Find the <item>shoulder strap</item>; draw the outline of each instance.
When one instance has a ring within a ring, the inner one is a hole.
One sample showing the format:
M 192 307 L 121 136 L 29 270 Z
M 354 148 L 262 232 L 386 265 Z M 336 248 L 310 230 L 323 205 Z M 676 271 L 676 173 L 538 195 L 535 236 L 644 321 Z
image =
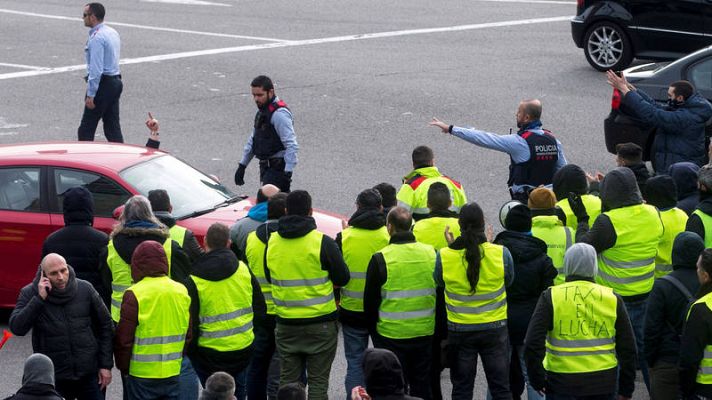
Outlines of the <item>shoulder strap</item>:
M 694 299 L 694 297 L 690 292 L 679 279 L 669 275 L 666 275 L 660 278 L 669 282 L 674 286 L 687 298 L 688 302 L 692 302 Z

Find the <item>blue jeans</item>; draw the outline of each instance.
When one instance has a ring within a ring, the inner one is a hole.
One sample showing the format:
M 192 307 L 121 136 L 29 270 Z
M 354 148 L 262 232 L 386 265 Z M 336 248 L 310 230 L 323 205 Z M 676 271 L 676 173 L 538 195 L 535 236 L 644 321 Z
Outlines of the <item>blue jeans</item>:
M 364 381 L 362 361 L 364 352 L 368 348 L 369 340 L 369 333 L 368 329 L 342 324 L 342 328 L 344 344 L 344 351 L 347 364 L 347 370 L 345 378 L 346 399 L 351 400 L 351 392 L 354 387 L 359 386 L 364 386 Z
M 179 400 L 180 389 L 178 376 L 162 379 L 145 379 L 128 375 L 126 384 L 127 396 L 128 400 Z
M 238 373 L 230 374 L 235 381 L 235 392 L 234 394 L 237 400 L 245 400 L 247 391 L 246 384 L 247 371 L 248 370 L 244 369 Z M 201 370 L 197 367 L 195 370 L 203 388 L 205 388 L 207 380 L 211 374 L 210 372 Z
M 187 356 L 183 356 L 180 374 L 178 378 L 180 390 L 179 396 L 179 400 L 198 400 L 199 385 L 198 378 L 190 360 Z
M 647 306 L 647 302 L 643 299 L 642 301 L 628 302 L 624 302 L 634 333 L 637 349 L 638 366 L 642 373 L 648 393 L 650 393 L 650 383 L 649 374 L 645 357 L 644 348 L 644 333 L 645 317 Z

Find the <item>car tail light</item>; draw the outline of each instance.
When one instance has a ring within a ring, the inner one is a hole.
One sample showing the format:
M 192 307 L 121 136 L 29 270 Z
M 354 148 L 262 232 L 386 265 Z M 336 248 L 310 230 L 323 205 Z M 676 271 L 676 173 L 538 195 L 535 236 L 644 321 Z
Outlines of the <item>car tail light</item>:
M 581 12 L 583 11 L 584 7 L 585 0 L 577 0 L 576 5 L 577 3 L 577 15 L 582 13 Z
M 611 107 L 613 110 L 617 110 L 620 108 L 621 100 L 621 94 L 618 89 L 613 89 L 613 93 L 611 101 Z

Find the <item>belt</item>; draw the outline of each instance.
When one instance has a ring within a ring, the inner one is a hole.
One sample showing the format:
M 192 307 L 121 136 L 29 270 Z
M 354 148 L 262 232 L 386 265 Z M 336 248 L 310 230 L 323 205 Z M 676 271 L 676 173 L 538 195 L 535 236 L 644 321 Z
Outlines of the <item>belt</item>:
M 101 77 L 101 80 L 110 79 L 119 79 L 119 81 L 122 77 L 121 74 L 115 75 L 104 75 L 104 73 Z
M 264 166 L 270 167 L 274 167 L 276 163 L 278 166 L 280 163 L 284 164 L 284 158 L 282 157 L 277 157 L 275 158 L 271 158 L 259 160 L 259 165 Z

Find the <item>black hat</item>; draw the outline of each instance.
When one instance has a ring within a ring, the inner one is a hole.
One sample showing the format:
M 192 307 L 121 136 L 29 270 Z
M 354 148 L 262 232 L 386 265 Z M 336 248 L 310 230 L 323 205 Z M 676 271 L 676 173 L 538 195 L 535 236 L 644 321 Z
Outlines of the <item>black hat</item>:
M 521 204 L 515 206 L 510 209 L 506 216 L 504 226 L 507 230 L 519 232 L 531 232 L 532 223 L 531 210 L 525 205 Z

